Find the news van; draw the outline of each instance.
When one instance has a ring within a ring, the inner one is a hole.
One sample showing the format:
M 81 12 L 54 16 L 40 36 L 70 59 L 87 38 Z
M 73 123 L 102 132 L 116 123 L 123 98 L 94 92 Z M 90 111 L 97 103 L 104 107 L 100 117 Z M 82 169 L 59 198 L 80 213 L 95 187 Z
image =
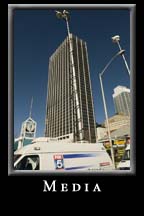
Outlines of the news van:
M 40 139 L 36 139 L 31 144 L 26 146 L 19 149 L 14 152 L 14 170 L 31 170 L 35 171 L 36 170 L 48 172 L 77 172 L 82 171 L 86 172 L 88 171 L 109 170 L 113 170 L 114 168 L 113 164 L 110 157 L 106 151 L 102 143 L 87 143 L 83 142 L 79 143 L 79 142 L 74 143 L 62 141 L 48 141 Z
M 121 161 L 119 163 L 117 167 L 118 170 L 130 170 L 130 144 L 128 144 L 125 150 L 125 152 L 123 156 Z

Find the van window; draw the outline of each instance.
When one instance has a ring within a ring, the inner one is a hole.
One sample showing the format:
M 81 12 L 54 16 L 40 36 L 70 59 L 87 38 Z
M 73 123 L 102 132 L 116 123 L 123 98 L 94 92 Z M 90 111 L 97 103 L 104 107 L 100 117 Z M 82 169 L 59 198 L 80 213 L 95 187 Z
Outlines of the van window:
M 123 157 L 122 156 L 122 160 L 130 160 L 130 150 L 126 150 Z
M 23 157 L 20 162 L 16 165 L 15 170 L 39 170 L 39 156 L 37 155 L 30 155 Z

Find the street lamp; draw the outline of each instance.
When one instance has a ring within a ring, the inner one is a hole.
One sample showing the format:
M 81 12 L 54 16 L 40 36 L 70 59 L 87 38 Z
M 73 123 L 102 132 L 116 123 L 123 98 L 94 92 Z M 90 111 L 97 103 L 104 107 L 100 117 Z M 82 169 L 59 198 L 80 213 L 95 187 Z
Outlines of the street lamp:
M 121 52 L 122 49 L 120 45 L 120 36 L 118 35 L 114 36 L 113 35 L 112 40 L 113 42 L 118 44 L 119 49 Z M 123 59 L 126 67 L 129 75 L 130 75 L 130 69 L 129 68 L 126 60 L 124 54 L 122 54 Z
M 99 72 L 99 77 L 100 81 L 101 89 L 103 101 L 105 114 L 106 122 L 108 131 L 108 135 L 111 148 L 111 151 L 112 161 L 115 167 L 115 162 L 113 149 L 111 136 L 110 134 L 110 130 L 108 118 L 108 114 L 107 110 L 105 97 L 104 92 L 102 80 L 102 76 L 106 70 L 115 58 L 120 55 L 124 55 L 122 54 L 126 51 L 124 50 L 120 50 L 119 52 L 114 55 L 104 68 L 100 74 Z
M 69 50 L 70 54 L 70 58 L 72 70 L 72 78 L 73 90 L 74 100 L 73 100 L 75 105 L 74 106 L 74 110 L 75 118 L 77 114 L 77 118 L 78 126 L 79 139 L 82 140 L 82 123 L 80 111 L 80 107 L 78 95 L 76 80 L 76 75 L 74 63 L 73 51 L 72 38 L 72 34 L 70 32 L 69 23 L 68 21 L 70 17 L 69 14 L 69 12 L 65 10 L 62 11 L 64 12 L 56 11 L 55 10 L 57 18 L 62 19 L 64 19 L 66 22 L 68 37 L 69 45 L 70 49 Z M 76 129 L 75 121 L 74 119 L 74 125 Z M 74 134 L 74 142 L 75 140 L 75 132 Z M 75 113 L 76 111 L 76 115 Z

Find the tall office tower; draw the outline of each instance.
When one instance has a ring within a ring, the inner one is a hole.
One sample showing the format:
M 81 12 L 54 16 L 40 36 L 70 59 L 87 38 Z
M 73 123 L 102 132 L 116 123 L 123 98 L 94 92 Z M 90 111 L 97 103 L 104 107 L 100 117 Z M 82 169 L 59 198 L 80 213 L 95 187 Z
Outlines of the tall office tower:
M 130 116 L 130 89 L 127 88 L 123 86 L 117 86 L 114 90 L 113 98 L 114 102 L 115 108 L 116 113 L 121 114 L 121 113 L 126 115 Z
M 74 95 L 72 70 L 70 58 L 69 41 L 67 37 L 63 42 L 56 50 L 50 58 L 49 61 L 48 84 L 47 102 L 46 109 L 45 132 L 45 136 L 50 137 L 56 137 L 59 139 L 65 139 L 69 138 L 75 141 L 81 140 L 78 129 L 78 121 L 75 103 L 75 99 Z M 75 66 L 76 79 L 77 91 L 79 103 L 81 121 L 82 135 L 82 140 L 85 140 L 89 142 L 96 142 L 96 132 L 93 102 L 91 84 L 89 69 L 88 60 L 88 56 L 86 42 L 71 34 L 70 35 L 71 39 L 73 48 L 74 68 Z

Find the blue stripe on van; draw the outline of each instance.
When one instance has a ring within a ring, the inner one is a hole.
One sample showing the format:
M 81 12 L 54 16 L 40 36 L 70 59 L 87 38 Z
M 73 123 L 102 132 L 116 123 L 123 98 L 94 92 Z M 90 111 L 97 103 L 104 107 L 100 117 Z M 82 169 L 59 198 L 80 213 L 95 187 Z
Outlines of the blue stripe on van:
M 88 166 L 83 166 L 71 167 L 65 168 L 65 170 L 71 170 L 82 169 L 87 168 L 92 166 L 90 165 Z
M 89 157 L 94 157 L 97 155 L 95 154 L 66 154 L 68 155 L 64 155 L 62 156 L 66 159 L 67 158 L 76 158 Z

